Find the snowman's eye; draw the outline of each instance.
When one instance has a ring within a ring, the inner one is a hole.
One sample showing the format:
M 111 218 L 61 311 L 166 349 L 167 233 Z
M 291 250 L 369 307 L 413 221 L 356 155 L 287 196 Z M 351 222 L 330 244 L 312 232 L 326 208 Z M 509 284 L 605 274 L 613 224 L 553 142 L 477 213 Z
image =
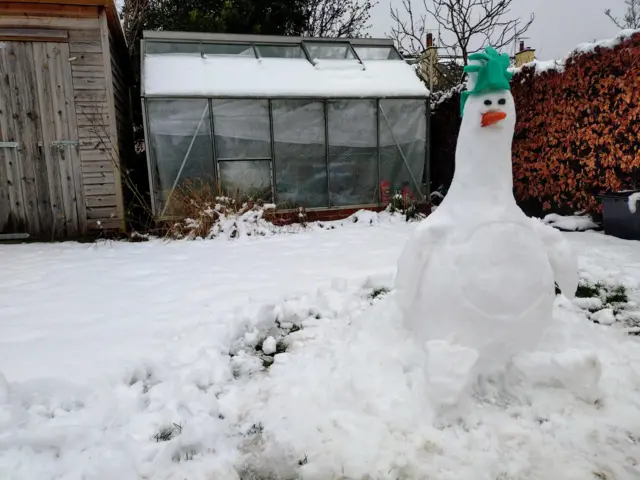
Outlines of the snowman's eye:
M 484 103 L 484 105 L 489 106 L 493 105 L 492 104 L 492 101 L 490 100 L 485 100 Z
M 506 99 L 501 99 L 498 101 L 499 105 L 505 105 L 506 103 Z

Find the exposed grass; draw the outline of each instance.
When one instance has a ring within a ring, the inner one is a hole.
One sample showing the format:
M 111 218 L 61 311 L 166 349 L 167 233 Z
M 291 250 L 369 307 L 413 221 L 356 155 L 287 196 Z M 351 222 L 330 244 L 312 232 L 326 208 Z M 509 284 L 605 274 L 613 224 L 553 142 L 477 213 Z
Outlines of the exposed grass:
M 625 285 L 616 285 L 613 289 L 606 292 L 605 299 L 605 304 L 626 303 L 629 301 Z
M 174 423 L 170 426 L 166 427 L 162 427 L 159 431 L 154 437 L 157 442 L 166 442 L 170 440 L 181 433 L 183 428 L 181 424 Z
M 601 292 L 604 288 L 603 284 L 599 282 L 594 284 L 592 284 L 585 280 L 581 280 L 578 286 L 575 296 L 579 298 L 591 298 L 600 296 Z
M 385 295 L 389 293 L 390 291 L 391 290 L 385 287 L 377 287 L 369 294 L 369 298 L 372 300 Z
M 602 306 L 587 309 L 592 314 L 605 309 L 611 309 L 615 316 L 630 308 L 628 295 L 626 287 L 622 284 L 614 285 L 606 284 L 602 282 L 593 283 L 585 280 L 581 280 L 576 293 L 576 297 L 586 299 L 593 298 L 597 298 L 601 300 Z M 635 326 L 629 324 L 626 326 Z

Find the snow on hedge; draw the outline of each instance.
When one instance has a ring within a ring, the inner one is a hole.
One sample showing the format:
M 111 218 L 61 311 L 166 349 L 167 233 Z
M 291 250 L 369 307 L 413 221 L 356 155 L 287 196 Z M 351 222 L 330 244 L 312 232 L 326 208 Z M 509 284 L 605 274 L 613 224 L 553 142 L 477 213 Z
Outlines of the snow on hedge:
M 548 61 L 535 60 L 520 67 L 510 69 L 513 73 L 518 73 L 524 68 L 535 68 L 537 75 L 549 71 L 554 71 L 563 72 L 566 63 L 569 59 L 582 54 L 595 52 L 596 48 L 603 48 L 607 49 L 614 48 L 637 33 L 640 33 L 640 29 L 627 29 L 619 32 L 617 36 L 611 39 L 602 40 L 594 43 L 583 43 L 574 48 L 565 58 L 557 60 L 546 60 Z

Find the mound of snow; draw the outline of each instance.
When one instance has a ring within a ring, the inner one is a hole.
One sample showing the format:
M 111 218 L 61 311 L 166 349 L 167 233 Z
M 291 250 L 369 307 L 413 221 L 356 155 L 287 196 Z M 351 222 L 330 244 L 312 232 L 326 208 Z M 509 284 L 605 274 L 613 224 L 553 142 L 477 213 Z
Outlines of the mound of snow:
M 561 230 L 568 231 L 586 231 L 598 228 L 598 225 L 594 222 L 590 216 L 586 215 L 562 216 L 557 214 L 548 214 L 543 218 L 543 222 Z

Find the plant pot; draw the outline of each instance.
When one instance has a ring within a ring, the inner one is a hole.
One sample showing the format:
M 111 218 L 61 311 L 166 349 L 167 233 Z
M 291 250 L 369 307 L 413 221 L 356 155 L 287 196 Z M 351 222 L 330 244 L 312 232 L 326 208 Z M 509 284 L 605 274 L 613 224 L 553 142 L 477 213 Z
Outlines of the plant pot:
M 640 203 L 639 201 L 634 213 L 629 205 L 629 197 L 633 194 L 639 192 L 636 190 L 616 192 L 605 194 L 601 194 L 597 196 L 603 206 L 603 224 L 605 233 L 622 239 L 633 240 L 640 240 Z

